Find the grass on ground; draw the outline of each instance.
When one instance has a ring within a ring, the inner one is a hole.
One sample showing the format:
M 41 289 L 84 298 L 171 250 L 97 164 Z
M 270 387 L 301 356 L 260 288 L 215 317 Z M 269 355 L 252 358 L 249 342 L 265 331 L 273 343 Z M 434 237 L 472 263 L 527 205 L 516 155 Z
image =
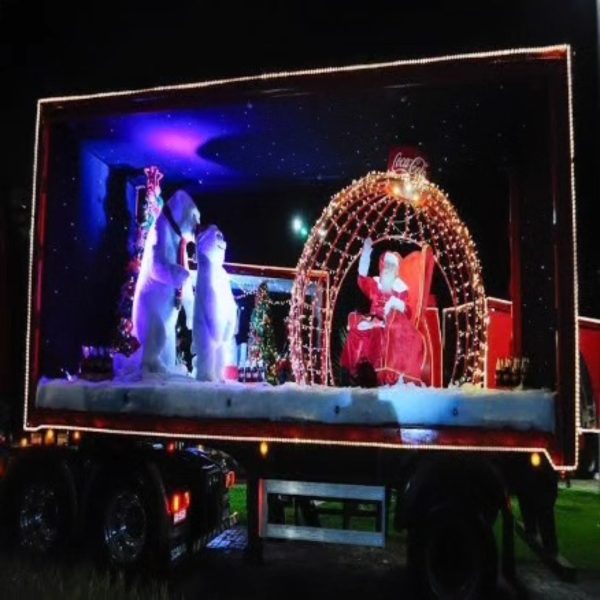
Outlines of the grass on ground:
M 24 558 L 1 556 L 0 561 L 0 597 L 7 600 L 39 599 L 54 600 L 170 600 L 170 596 L 167 583 L 128 578 L 122 573 L 113 573 L 99 570 L 90 564 L 57 563 L 46 560 L 28 560 Z
M 63 600 L 67 598 L 77 600 L 167 600 L 170 596 L 167 582 L 127 578 L 123 575 L 100 571 L 90 564 L 79 562 L 75 564 L 55 563 L 51 561 L 33 561 L 15 557 L 1 556 L 0 561 L 0 597 L 9 599 L 40 598 L 47 600 Z M 556 507 L 557 523 L 561 553 L 579 569 L 600 571 L 600 494 L 567 489 L 560 491 Z M 242 525 L 247 522 L 245 485 L 238 485 L 231 490 L 230 497 L 232 509 L 238 512 Z M 527 546 L 517 538 L 517 558 L 520 563 L 537 560 Z M 340 517 L 327 515 L 320 520 L 327 527 L 339 526 Z M 389 540 L 392 546 L 400 543 L 405 535 L 390 532 Z M 361 518 L 352 524 L 364 529 L 373 519 Z
M 579 569 L 600 571 L 600 494 L 570 489 L 560 489 L 556 506 L 556 516 L 560 553 Z M 239 513 L 241 523 L 246 523 L 246 485 L 240 484 L 231 491 L 232 508 Z M 537 558 L 525 543 L 516 535 L 516 556 L 518 561 L 528 562 L 537 560 Z M 355 518 L 352 522 L 352 528 L 364 530 L 373 523 L 373 519 Z M 328 527 L 339 527 L 339 518 L 324 516 L 321 520 L 322 525 Z M 403 539 L 403 535 L 390 530 L 389 536 L 390 542 L 397 542 Z M 518 502 L 513 503 L 516 517 L 519 517 Z M 500 531 L 499 523 L 495 530 Z
M 560 553 L 578 569 L 596 571 L 600 572 L 600 494 L 569 489 L 560 489 L 555 509 L 558 540 Z M 517 560 L 525 562 L 538 560 L 525 543 L 517 537 L 516 552 Z M 519 517 L 518 503 L 514 501 L 515 515 Z

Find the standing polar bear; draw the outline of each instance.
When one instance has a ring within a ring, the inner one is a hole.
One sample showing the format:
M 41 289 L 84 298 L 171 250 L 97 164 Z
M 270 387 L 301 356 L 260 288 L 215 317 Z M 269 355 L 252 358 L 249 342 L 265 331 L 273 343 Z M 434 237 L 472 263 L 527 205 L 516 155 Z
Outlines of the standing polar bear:
M 193 302 L 193 289 L 189 270 L 181 262 L 181 251 L 187 241 L 193 241 L 194 232 L 200 221 L 200 213 L 193 199 L 184 190 L 179 190 L 169 199 L 149 231 L 146 239 L 140 272 L 137 280 L 133 302 L 133 332 L 141 344 L 141 365 L 142 373 L 176 373 L 176 325 L 179 307 L 176 302 L 176 290 L 182 289 L 182 301 L 190 327 Z
M 193 333 L 192 352 L 196 353 L 194 364 L 195 378 L 200 381 L 219 381 L 223 379 L 225 367 L 232 358 L 231 354 L 235 344 L 235 335 L 237 323 L 237 306 L 233 296 L 229 277 L 223 266 L 225 257 L 226 243 L 220 230 L 215 225 L 211 225 L 198 234 L 196 240 L 197 270 L 193 324 Z

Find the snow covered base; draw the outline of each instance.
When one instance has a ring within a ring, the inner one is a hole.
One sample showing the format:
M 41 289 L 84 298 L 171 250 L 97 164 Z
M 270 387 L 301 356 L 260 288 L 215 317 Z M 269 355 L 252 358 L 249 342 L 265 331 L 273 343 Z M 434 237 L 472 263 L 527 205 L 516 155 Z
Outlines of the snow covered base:
M 202 383 L 180 375 L 133 382 L 108 381 L 93 383 L 76 379 L 72 381 L 41 379 L 35 399 L 38 407 L 81 411 L 152 415 L 196 419 L 234 419 L 300 423 L 411 426 L 431 427 L 442 426 L 480 427 L 493 429 L 506 428 L 521 430 L 554 431 L 554 393 L 546 390 L 507 391 L 467 387 L 442 389 L 418 387 L 410 383 L 372 389 L 302 386 L 292 383 L 274 387 L 267 384 Z

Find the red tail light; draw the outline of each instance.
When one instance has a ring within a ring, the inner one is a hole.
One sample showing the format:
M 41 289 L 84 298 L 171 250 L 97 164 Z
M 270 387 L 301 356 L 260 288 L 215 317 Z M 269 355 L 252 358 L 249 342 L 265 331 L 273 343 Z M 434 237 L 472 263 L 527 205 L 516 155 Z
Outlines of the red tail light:
M 233 487 L 235 485 L 236 481 L 236 476 L 235 471 L 230 471 L 226 474 L 225 483 L 226 481 L 226 486 L 228 489 Z
M 191 504 L 191 495 L 189 491 L 179 491 L 173 493 L 170 498 L 168 505 L 169 505 L 169 511 L 173 518 L 175 524 L 187 519 L 187 512 Z

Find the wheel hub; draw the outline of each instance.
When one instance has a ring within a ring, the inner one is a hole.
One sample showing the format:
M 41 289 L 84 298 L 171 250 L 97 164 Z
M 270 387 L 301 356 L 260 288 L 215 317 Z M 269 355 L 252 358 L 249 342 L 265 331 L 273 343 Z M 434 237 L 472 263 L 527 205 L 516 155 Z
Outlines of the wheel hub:
M 116 563 L 131 564 L 138 560 L 143 550 L 146 541 L 147 529 L 146 512 L 140 497 L 136 492 L 128 491 L 122 491 L 116 495 L 110 503 L 107 509 L 104 527 L 104 539 L 110 558 Z

